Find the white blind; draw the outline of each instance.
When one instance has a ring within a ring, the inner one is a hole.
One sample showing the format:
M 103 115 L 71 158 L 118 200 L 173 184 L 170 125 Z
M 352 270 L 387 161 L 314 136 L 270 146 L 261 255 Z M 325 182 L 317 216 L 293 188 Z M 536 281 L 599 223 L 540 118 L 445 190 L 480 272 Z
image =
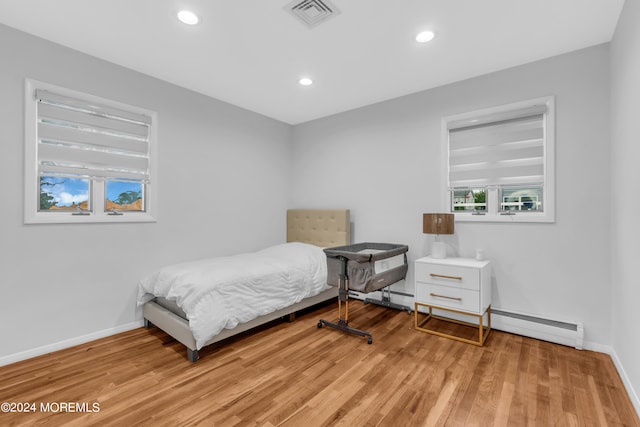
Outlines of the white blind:
M 38 89 L 34 92 L 37 103 L 37 153 L 38 171 L 41 176 L 55 175 L 96 179 L 149 182 L 149 151 L 151 118 L 145 115 L 69 97 Z
M 508 117 L 504 117 L 480 120 L 480 124 L 461 123 L 450 126 L 449 133 L 449 187 L 467 187 L 496 186 L 514 184 L 543 184 L 545 171 L 544 159 L 545 113 L 544 106 L 510 113 Z

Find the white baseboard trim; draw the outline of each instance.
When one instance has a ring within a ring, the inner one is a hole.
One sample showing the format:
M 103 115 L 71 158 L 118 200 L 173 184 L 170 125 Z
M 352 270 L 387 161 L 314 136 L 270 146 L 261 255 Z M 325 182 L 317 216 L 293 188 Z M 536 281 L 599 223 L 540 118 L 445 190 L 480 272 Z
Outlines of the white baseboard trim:
M 612 355 L 613 349 L 611 346 L 598 343 L 590 341 L 584 341 L 583 345 L 583 349 L 586 350 Z
M 65 340 L 6 356 L 0 357 L 0 367 L 21 361 L 42 355 L 71 347 L 120 333 L 135 329 L 144 326 L 143 320 L 138 321 L 126 324 L 85 335 Z
M 626 389 L 628 395 L 635 409 L 638 416 L 640 417 L 640 399 L 638 394 L 634 388 L 617 354 L 614 349 L 610 347 L 610 351 L 606 352 L 611 357 L 618 372 Z

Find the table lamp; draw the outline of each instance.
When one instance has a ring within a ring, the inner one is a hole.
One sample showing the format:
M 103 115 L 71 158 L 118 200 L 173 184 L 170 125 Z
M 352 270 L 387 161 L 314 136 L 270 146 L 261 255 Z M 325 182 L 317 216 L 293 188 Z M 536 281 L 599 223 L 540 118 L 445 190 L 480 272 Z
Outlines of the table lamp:
M 446 258 L 446 247 L 445 243 L 439 240 L 439 235 L 444 234 L 454 234 L 454 214 L 446 213 L 425 213 L 423 216 L 423 233 L 428 234 L 435 234 L 435 239 L 433 243 L 431 255 L 432 258 L 442 259 Z

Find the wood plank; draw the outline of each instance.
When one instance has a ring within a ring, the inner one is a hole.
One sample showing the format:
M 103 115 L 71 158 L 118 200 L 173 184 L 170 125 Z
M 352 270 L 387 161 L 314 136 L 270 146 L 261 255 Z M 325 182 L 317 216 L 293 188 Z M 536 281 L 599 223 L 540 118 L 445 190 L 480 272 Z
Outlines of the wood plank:
M 640 426 L 640 422 L 609 355 L 578 350 L 494 330 L 483 348 L 413 330 L 413 317 L 403 312 L 352 300 L 350 310 L 350 325 L 372 332 L 375 341 L 370 346 L 361 338 L 328 328 L 317 329 L 317 319 L 336 319 L 338 309 L 330 304 L 302 314 L 292 323 L 274 323 L 202 350 L 200 362 L 192 364 L 186 360 L 184 347 L 157 329 L 142 328 L 0 368 L 0 402 L 33 402 L 39 404 L 69 402 L 99 404 L 99 412 L 68 412 L 0 413 L 0 425 L 17 426 L 29 425 L 72 426 L 101 425 L 152 426 L 198 425 L 235 426 L 362 426 L 555 425 Z

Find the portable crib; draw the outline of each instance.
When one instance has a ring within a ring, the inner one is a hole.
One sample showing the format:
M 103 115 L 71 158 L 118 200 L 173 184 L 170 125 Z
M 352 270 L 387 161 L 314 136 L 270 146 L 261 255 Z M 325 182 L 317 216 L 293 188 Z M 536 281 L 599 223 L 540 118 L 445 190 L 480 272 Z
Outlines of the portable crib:
M 371 333 L 348 326 L 349 290 L 367 293 L 383 289 L 405 278 L 408 269 L 407 256 L 408 246 L 404 245 L 385 243 L 358 243 L 356 244 L 324 249 L 327 259 L 327 284 L 339 288 L 338 301 L 338 312 L 339 318 L 337 322 L 332 322 L 320 319 L 316 327 L 328 326 L 349 333 L 368 338 L 367 343 L 371 344 L 373 340 Z M 389 302 L 380 305 L 393 306 Z M 398 308 L 407 309 L 400 306 Z

